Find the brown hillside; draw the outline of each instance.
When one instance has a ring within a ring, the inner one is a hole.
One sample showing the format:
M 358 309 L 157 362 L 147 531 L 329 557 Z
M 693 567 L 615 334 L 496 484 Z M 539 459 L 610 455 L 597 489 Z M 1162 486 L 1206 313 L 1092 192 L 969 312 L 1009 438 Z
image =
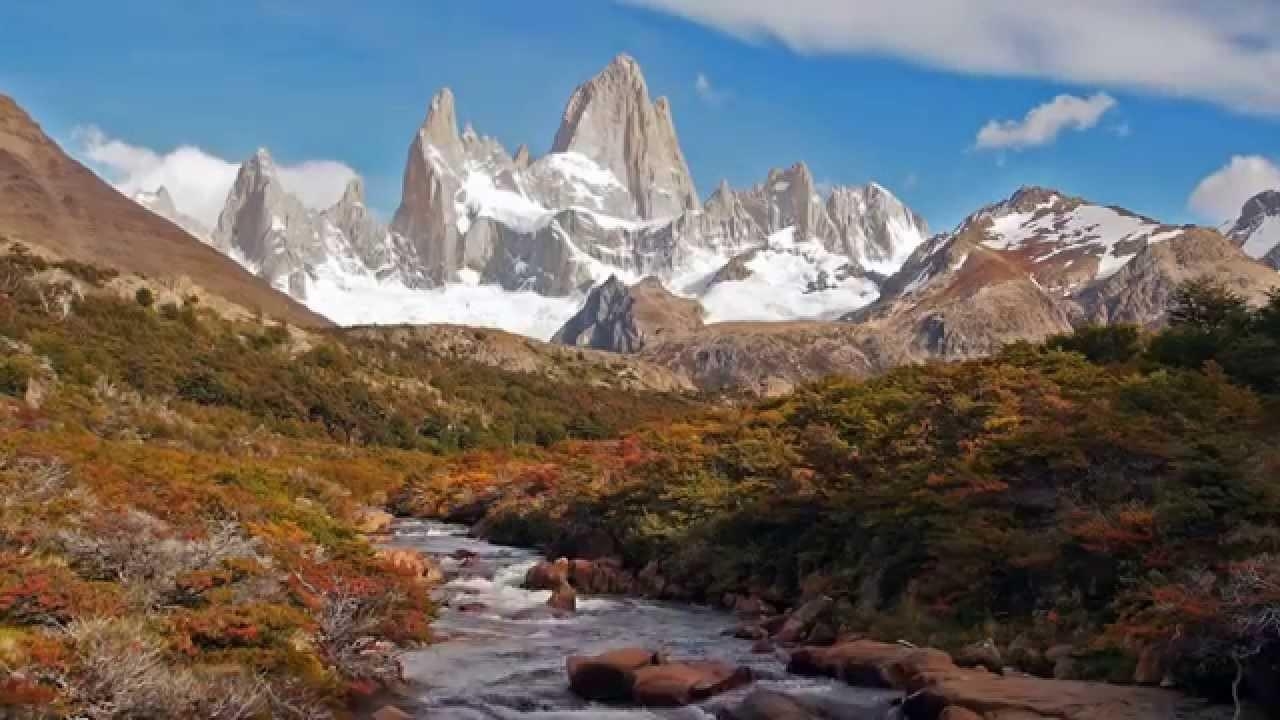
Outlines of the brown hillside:
M 320 327 L 332 324 L 243 269 L 239 265 L 172 224 L 126 198 L 72 158 L 53 142 L 12 98 L 0 94 L 0 238 L 48 251 L 57 256 L 154 278 L 178 279 L 185 276 L 207 291 L 243 307 L 302 327 Z

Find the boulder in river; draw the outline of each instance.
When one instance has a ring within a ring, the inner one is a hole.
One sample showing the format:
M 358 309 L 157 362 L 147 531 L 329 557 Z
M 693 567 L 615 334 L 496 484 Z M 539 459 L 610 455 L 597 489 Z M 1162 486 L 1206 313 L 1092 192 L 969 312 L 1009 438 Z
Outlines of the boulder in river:
M 524 581 L 524 588 L 531 590 L 556 590 L 563 584 L 568 582 L 570 564 L 568 558 L 561 558 L 553 562 L 547 561 L 538 562 L 527 571 Z
M 830 596 L 820 595 L 807 601 L 790 614 L 776 634 L 775 639 L 780 642 L 786 643 L 800 641 L 820 618 L 827 614 L 835 603 Z
M 570 688 L 573 693 L 587 700 L 606 702 L 625 702 L 631 700 L 635 677 L 635 672 L 641 668 L 661 664 L 664 660 L 658 652 L 642 648 L 623 648 L 595 656 L 572 656 L 567 659 L 566 665 Z
M 638 704 L 650 707 L 670 707 L 687 705 L 749 684 L 753 678 L 751 668 L 739 667 L 716 661 L 699 661 L 695 662 L 677 662 L 645 666 L 634 671 L 635 680 L 632 691 L 632 700 Z
M 818 714 L 796 699 L 783 693 L 764 689 L 755 689 L 737 706 L 720 711 L 716 720 L 821 720 L 824 716 Z
M 573 586 L 564 580 L 553 592 L 546 604 L 555 610 L 566 612 L 575 612 L 577 596 Z

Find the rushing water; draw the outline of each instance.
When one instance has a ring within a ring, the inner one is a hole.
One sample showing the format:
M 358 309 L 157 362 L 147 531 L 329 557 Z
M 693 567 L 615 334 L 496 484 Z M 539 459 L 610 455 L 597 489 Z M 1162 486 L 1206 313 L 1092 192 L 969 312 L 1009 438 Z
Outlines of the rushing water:
M 395 526 L 394 545 L 413 548 L 437 558 L 449 579 L 436 594 L 442 609 L 435 627 L 442 641 L 405 656 L 405 671 L 423 707 L 420 717 L 448 720 L 527 718 L 676 719 L 714 717 L 715 709 L 740 700 L 747 688 L 710 700 L 702 706 L 676 709 L 592 706 L 568 692 L 564 661 L 572 654 L 594 654 L 621 647 L 638 646 L 659 649 L 674 659 L 715 659 L 752 667 L 759 685 L 803 697 L 837 718 L 876 720 L 886 717 L 889 695 L 851 688 L 830 681 L 788 676 L 780 656 L 751 653 L 751 642 L 725 636 L 722 632 L 735 623 L 729 614 L 698 607 L 618 597 L 579 597 L 576 614 L 557 618 L 544 606 L 551 593 L 520 589 L 526 570 L 538 560 L 536 553 L 523 549 L 498 546 L 468 537 L 466 527 L 421 521 L 402 521 Z M 453 555 L 460 550 L 475 554 L 464 563 Z

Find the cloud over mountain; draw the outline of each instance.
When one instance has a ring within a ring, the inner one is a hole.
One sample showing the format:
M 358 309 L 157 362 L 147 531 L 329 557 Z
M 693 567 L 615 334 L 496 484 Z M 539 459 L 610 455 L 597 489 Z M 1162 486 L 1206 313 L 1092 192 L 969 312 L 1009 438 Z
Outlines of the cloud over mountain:
M 1263 190 L 1280 190 L 1280 165 L 1265 157 L 1258 155 L 1246 156 L 1235 156 L 1223 167 L 1203 179 L 1197 186 L 1188 200 L 1188 205 L 1191 210 L 1206 219 L 1218 223 L 1226 222 L 1237 217 L 1244 203 Z
M 131 196 L 140 191 L 154 191 L 162 185 L 168 190 L 177 208 L 209 227 L 214 227 L 240 166 L 189 144 L 164 152 L 133 144 L 109 136 L 96 126 L 84 126 L 74 132 L 76 151 L 98 172 L 124 194 Z M 348 181 L 356 176 L 355 170 L 342 163 L 330 160 L 310 160 L 294 165 L 278 165 L 278 171 L 285 186 L 307 206 L 318 209 L 330 206 L 341 197 Z

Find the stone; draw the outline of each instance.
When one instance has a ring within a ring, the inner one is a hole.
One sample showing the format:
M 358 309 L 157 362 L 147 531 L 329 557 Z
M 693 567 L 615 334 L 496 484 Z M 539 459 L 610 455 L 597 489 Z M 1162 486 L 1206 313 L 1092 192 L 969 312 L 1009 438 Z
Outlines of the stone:
M 902 690 L 914 690 L 921 686 L 922 678 L 959 669 L 947 653 L 937 650 L 861 640 L 826 647 L 802 647 L 792 653 L 787 671 L 800 675 L 833 677 L 855 685 Z
M 799 641 L 815 623 L 830 610 L 835 602 L 830 596 L 821 595 L 806 602 L 794 611 L 785 621 L 774 637 L 778 642 L 786 643 Z
M 547 602 L 547 606 L 562 612 L 575 612 L 577 605 L 577 597 L 576 592 L 572 586 L 565 580 L 557 589 L 553 591 Z
M 416 550 L 405 548 L 382 548 L 377 551 L 375 556 L 382 565 L 396 573 L 417 579 L 429 584 L 438 584 L 444 581 L 444 573 L 435 561 Z
M 561 558 L 553 562 L 541 561 L 530 568 L 526 573 L 523 585 L 525 589 L 534 590 L 556 590 L 569 581 L 569 559 Z
M 563 325 L 551 340 L 555 343 L 621 353 L 636 353 L 653 343 L 672 337 L 697 331 L 703 324 L 703 309 L 697 301 L 677 296 L 667 290 L 658 278 L 648 277 L 629 287 L 622 283 L 614 274 L 591 291 L 579 311 Z
M 815 713 L 797 699 L 783 693 L 764 689 L 754 689 L 738 705 L 724 711 L 718 716 L 720 720 L 819 720 L 824 717 Z
M 632 698 L 632 690 L 635 683 L 635 672 L 641 668 L 661 664 L 664 660 L 658 652 L 642 648 L 623 648 L 595 656 L 572 656 L 567 659 L 566 666 L 571 691 L 583 699 L 602 702 L 626 702 Z
M 684 706 L 751 683 L 753 676 L 750 669 L 713 661 L 685 662 L 674 662 L 642 667 L 634 671 L 635 680 L 632 692 L 632 701 L 643 706 L 656 707 Z
M 388 705 L 383 707 L 376 711 L 370 716 L 372 720 L 412 720 L 412 716 L 406 712 L 397 707 Z
M 971 710 L 958 706 L 949 706 L 943 709 L 942 713 L 938 716 L 938 720 L 983 720 L 982 716 Z

